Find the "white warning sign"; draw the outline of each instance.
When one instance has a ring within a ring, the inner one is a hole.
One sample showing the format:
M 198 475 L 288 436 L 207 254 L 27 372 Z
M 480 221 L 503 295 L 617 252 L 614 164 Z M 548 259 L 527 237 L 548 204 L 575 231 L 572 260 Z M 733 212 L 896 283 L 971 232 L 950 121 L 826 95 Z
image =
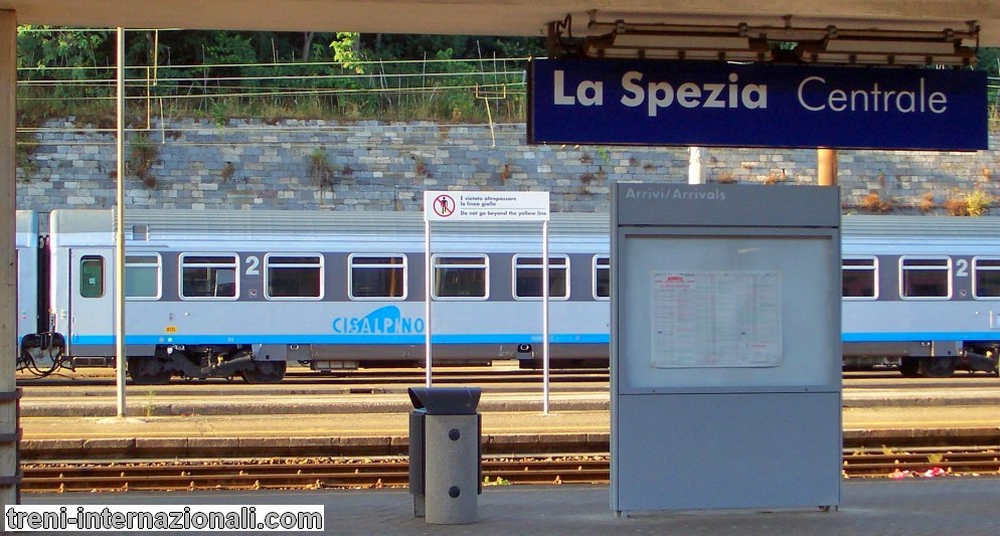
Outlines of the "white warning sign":
M 455 191 L 424 191 L 424 213 L 426 221 L 548 221 L 550 212 L 549 192 L 536 192 L 476 191 L 471 192 Z

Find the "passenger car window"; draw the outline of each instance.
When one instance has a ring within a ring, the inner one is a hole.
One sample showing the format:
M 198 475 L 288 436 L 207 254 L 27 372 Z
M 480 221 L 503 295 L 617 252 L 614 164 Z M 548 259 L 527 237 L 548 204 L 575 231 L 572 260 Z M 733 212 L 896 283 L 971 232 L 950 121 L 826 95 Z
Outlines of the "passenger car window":
M 238 260 L 236 255 L 190 255 L 182 254 L 180 262 L 182 282 L 180 294 L 182 298 L 226 298 L 235 299 L 237 295 L 237 274 Z
M 542 270 L 543 258 L 538 256 L 526 256 L 516 255 L 513 260 L 514 266 L 514 298 L 541 298 L 543 294 L 543 274 Z M 569 295 L 569 259 L 565 256 L 549 256 L 549 297 L 555 299 L 567 299 Z
M 843 258 L 842 263 L 842 296 L 846 298 L 877 298 L 878 267 L 876 258 Z
M 905 257 L 900 260 L 901 266 L 901 298 L 934 298 L 945 299 L 950 298 L 951 263 L 949 258 L 919 258 Z
M 349 275 L 349 298 L 354 299 L 375 299 L 379 298 L 406 299 L 406 257 L 402 255 L 351 255 L 349 261 L 350 266 Z
M 973 293 L 976 298 L 1000 298 L 1000 259 L 990 259 L 978 258 L 973 261 L 974 279 L 974 284 Z
M 160 281 L 160 255 L 126 255 L 125 272 L 125 295 L 129 298 L 148 298 L 155 299 L 160 297 Z
M 594 256 L 594 263 L 593 278 L 594 284 L 593 293 L 595 299 L 600 299 L 609 298 L 610 294 L 610 258 L 606 256 Z
M 434 298 L 456 298 L 485 299 L 488 295 L 488 258 L 484 255 L 468 255 L 464 256 L 436 256 L 432 259 L 434 278 Z
M 301 255 L 266 255 L 265 260 L 265 297 L 269 299 L 278 298 L 309 298 L 318 299 L 323 297 L 323 284 L 322 280 L 323 266 L 323 256 L 316 254 Z
M 104 258 L 96 255 L 87 255 L 80 258 L 80 296 L 86 298 L 96 298 L 103 297 L 105 292 L 104 283 Z

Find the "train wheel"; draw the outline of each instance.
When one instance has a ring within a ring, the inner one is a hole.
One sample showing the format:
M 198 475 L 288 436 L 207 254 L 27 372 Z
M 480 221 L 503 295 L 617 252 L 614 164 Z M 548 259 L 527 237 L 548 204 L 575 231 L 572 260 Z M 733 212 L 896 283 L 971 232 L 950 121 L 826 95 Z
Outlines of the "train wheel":
M 252 384 L 267 384 L 280 383 L 285 375 L 287 365 L 285 361 L 256 361 L 251 368 L 244 369 L 241 373 L 245 382 Z
M 927 377 L 940 378 L 950 377 L 954 374 L 957 360 L 955 357 L 929 357 L 920 357 L 920 370 L 923 375 Z
M 902 357 L 898 366 L 898 369 L 904 377 L 918 377 L 920 370 L 920 363 L 919 358 L 913 357 Z
M 161 362 L 154 357 L 127 357 L 127 371 L 134 385 L 160 385 L 167 384 L 172 375 L 172 371 L 168 369 L 164 369 Z

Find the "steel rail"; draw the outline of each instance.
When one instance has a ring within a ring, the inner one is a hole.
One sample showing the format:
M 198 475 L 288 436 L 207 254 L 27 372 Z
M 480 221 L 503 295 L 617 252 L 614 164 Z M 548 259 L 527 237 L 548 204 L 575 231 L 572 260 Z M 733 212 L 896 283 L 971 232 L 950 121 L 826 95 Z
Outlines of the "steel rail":
M 50 463 L 25 465 L 22 492 L 141 491 L 225 489 L 293 489 L 405 487 L 408 482 L 408 462 L 406 458 L 393 457 L 380 459 L 318 461 L 314 460 L 280 459 L 225 461 L 205 460 L 115 463 Z M 972 475 L 1000 475 L 1000 447 L 990 447 L 933 450 L 925 448 L 917 452 L 867 452 L 845 451 L 843 461 L 844 478 L 893 478 Z M 607 484 L 609 480 L 609 457 L 605 454 L 541 457 L 487 457 L 482 460 L 483 485 L 518 485 Z

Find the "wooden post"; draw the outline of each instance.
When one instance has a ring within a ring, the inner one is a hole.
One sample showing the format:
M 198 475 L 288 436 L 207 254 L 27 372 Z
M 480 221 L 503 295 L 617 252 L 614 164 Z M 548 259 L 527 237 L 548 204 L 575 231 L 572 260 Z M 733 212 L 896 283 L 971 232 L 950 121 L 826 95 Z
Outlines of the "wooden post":
M 817 151 L 818 162 L 817 169 L 817 175 L 818 185 L 823 186 L 834 186 L 838 184 L 837 179 L 838 168 L 837 159 L 837 149 L 819 148 Z
M 0 10 L 0 184 L 0 267 L 0 505 L 4 508 L 19 503 L 19 441 L 20 437 L 18 412 L 20 393 L 16 386 L 15 367 L 17 354 L 16 261 L 15 237 L 16 233 L 16 158 L 15 154 L 16 134 L 16 107 L 15 102 L 16 80 L 16 44 L 17 32 L 15 11 L 9 10 Z

